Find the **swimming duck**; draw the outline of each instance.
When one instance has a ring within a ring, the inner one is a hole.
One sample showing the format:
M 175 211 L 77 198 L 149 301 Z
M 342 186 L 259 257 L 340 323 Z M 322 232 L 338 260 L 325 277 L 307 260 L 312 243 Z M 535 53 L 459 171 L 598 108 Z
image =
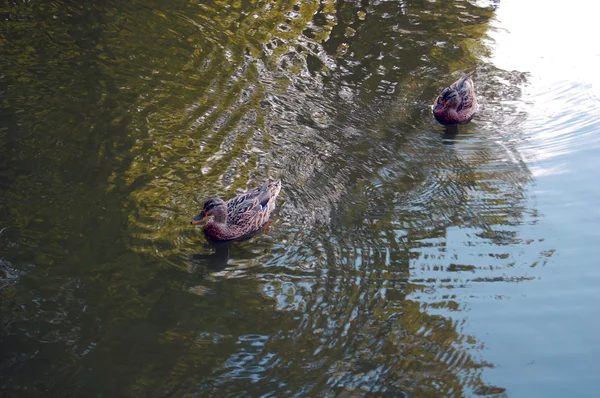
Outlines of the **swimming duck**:
M 205 218 L 212 216 L 204 228 L 203 231 L 207 239 L 214 241 L 228 241 L 240 239 L 251 236 L 267 223 L 270 215 L 275 208 L 275 202 L 281 188 L 281 180 L 266 182 L 259 187 L 231 199 L 226 202 L 218 198 L 209 199 L 204 203 L 202 212 L 191 221 L 192 226 L 198 224 Z
M 477 110 L 478 106 L 475 94 L 473 82 L 470 74 L 466 74 L 454 83 L 443 90 L 434 103 L 433 108 L 433 115 L 438 122 L 443 125 L 454 125 L 466 123 L 471 120 Z

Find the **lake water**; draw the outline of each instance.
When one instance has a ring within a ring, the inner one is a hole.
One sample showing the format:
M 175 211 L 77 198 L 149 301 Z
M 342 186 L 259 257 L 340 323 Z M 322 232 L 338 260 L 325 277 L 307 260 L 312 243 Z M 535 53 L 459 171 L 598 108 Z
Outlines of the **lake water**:
M 600 388 L 600 270 L 598 266 L 600 189 L 595 175 L 600 165 L 600 51 L 593 43 L 596 19 L 590 3 L 580 0 L 559 7 L 540 1 L 332 1 L 181 1 L 6 1 L 0 8 L 0 391 L 1 397 L 199 397 L 203 396 L 596 397 Z M 270 178 L 282 178 L 283 188 L 272 224 L 264 234 L 217 250 L 206 242 L 199 228 L 188 224 L 208 197 L 229 198 Z M 455 136 L 445 132 L 431 116 L 431 105 L 439 91 L 465 72 L 473 72 L 481 112 Z

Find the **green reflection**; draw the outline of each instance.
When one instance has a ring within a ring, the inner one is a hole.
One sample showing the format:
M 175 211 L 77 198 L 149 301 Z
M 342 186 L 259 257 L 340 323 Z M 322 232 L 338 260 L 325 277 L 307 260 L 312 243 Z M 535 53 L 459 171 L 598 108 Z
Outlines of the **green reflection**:
M 454 147 L 442 145 L 427 107 L 455 70 L 476 69 L 484 76 L 486 48 L 481 43 L 495 10 L 463 2 L 234 2 L 148 2 L 87 2 L 21 3 L 4 5 L 3 57 L 7 65 L 2 77 L 0 230 L 3 273 L 17 275 L 2 288 L 2 389 L 13 396 L 27 387 L 30 394 L 132 396 L 207 395 L 278 392 L 284 395 L 361 394 L 365 392 L 405 392 L 410 395 L 464 396 L 473 391 L 501 391 L 484 385 L 480 369 L 491 365 L 477 358 L 483 343 L 463 334 L 454 314 L 462 311 L 460 291 L 453 298 L 435 294 L 489 275 L 485 259 L 445 264 L 445 237 L 453 228 L 464 227 L 480 238 L 472 240 L 503 269 L 509 267 L 501 246 L 523 244 L 513 227 L 537 217 L 525 202 L 522 189 L 530 173 L 518 162 L 499 169 L 498 163 L 511 149 L 454 141 Z M 226 269 L 209 269 L 204 259 L 214 251 L 188 222 L 206 197 L 227 197 L 269 177 L 283 178 L 282 206 L 270 233 L 228 249 Z M 461 278 L 460 272 L 474 272 L 474 278 Z

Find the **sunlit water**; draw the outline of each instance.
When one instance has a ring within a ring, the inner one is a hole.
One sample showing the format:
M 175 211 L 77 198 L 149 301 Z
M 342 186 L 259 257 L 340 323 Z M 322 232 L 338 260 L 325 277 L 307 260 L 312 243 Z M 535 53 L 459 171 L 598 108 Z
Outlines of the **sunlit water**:
M 599 52 L 586 44 L 594 34 L 594 18 L 584 1 L 575 1 L 568 9 L 511 1 L 500 2 L 253 2 L 249 3 L 193 2 L 7 2 L 2 9 L 0 96 L 0 292 L 1 296 L 0 387 L 3 396 L 354 396 L 385 393 L 391 396 L 594 396 L 600 386 L 598 285 L 600 274 L 594 266 L 600 217 L 596 179 L 600 101 Z M 188 224 L 207 197 L 228 198 L 269 178 L 281 178 L 284 185 L 275 217 L 266 233 L 223 250 L 207 245 L 199 229 Z M 453 138 L 434 122 L 429 109 L 437 93 L 464 71 L 473 71 L 482 111 Z

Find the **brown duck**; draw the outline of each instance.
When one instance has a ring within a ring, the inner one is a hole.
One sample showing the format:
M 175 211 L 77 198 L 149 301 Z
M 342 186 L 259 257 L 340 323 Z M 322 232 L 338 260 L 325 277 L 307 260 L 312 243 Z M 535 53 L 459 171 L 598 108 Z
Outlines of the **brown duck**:
M 248 237 L 254 234 L 269 221 L 269 216 L 275 208 L 275 202 L 281 188 L 281 180 L 266 182 L 261 186 L 231 199 L 226 202 L 218 198 L 209 199 L 204 203 L 202 212 L 190 223 L 194 225 L 199 224 L 203 219 L 213 216 L 204 227 L 203 231 L 207 239 L 214 241 L 227 241 L 236 240 Z
M 454 125 L 466 123 L 471 120 L 477 110 L 478 106 L 475 94 L 473 82 L 470 74 L 466 74 L 450 86 L 444 89 L 434 102 L 433 109 L 433 115 L 438 122 L 443 125 Z

